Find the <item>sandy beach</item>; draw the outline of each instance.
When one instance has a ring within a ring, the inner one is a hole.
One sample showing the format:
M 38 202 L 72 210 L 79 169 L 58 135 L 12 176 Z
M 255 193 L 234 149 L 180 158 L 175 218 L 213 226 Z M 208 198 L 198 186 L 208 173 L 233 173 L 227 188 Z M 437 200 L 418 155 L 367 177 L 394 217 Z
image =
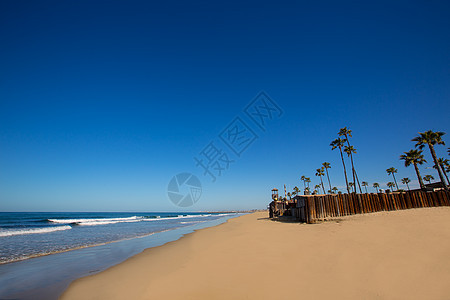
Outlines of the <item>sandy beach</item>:
M 259 212 L 232 219 L 226 223 L 212 228 L 203 229 L 168 244 L 147 250 L 101 273 L 76 280 L 63 295 L 61 299 L 290 299 L 294 298 L 315 299 L 333 298 L 338 299 L 450 299 L 450 207 L 439 207 L 358 215 L 318 224 L 281 223 L 268 220 L 266 212 Z

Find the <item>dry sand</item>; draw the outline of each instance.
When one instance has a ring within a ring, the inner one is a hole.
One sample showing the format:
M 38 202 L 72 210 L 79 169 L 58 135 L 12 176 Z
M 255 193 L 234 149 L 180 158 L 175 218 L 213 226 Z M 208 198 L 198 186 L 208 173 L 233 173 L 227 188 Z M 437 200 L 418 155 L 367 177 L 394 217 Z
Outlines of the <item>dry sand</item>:
M 236 218 L 216 227 L 204 229 L 188 235 L 177 241 L 155 248 L 148 249 L 120 264 L 98 274 L 76 280 L 63 295 L 63 299 L 308 299 L 450 299 L 450 207 L 442 207 L 378 213 L 348 217 L 341 220 L 312 225 L 275 222 L 267 219 L 267 213 L 260 212 Z

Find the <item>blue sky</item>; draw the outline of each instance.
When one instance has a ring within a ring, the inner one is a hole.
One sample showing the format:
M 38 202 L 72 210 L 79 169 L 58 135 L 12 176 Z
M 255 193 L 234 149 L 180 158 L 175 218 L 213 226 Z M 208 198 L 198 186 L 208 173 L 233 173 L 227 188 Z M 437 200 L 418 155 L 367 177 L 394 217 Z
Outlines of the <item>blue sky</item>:
M 450 132 L 448 114 L 450 107 L 450 34 L 449 3 L 445 1 L 426 3 L 421 1 L 331 2 L 265 2 L 157 1 L 78 1 L 71 3 L 56 1 L 0 1 L 0 8 L 0 203 L 0 211 L 175 211 L 180 209 L 169 201 L 166 188 L 173 175 L 190 171 L 202 181 L 203 193 L 199 201 L 187 210 L 211 210 L 264 208 L 269 201 L 271 188 L 302 186 L 300 175 L 310 176 L 315 185 L 320 181 L 314 174 L 325 160 L 331 163 L 330 177 L 333 185 L 343 189 L 345 184 L 339 154 L 328 146 L 341 127 L 348 126 L 353 130 L 352 143 L 358 151 L 355 163 L 360 180 L 384 184 L 391 180 L 384 170 L 392 166 L 398 169 L 397 178 L 409 177 L 418 185 L 413 168 L 405 168 L 398 157 L 415 146 L 410 140 L 420 131 L 435 130 Z M 238 116 L 242 117 L 259 137 L 238 157 L 229 156 L 236 161 L 213 183 L 195 164 L 194 158 Z M 265 91 L 283 110 L 282 116 L 269 122 L 264 132 L 243 115 L 243 110 L 261 91 Z M 421 167 L 422 174 L 438 175 L 430 163 Z M 446 147 L 437 146 L 438 156 L 447 158 Z M 429 153 L 425 150 L 427 161 L 432 162 Z M 450 143 L 448 133 L 443 139 Z

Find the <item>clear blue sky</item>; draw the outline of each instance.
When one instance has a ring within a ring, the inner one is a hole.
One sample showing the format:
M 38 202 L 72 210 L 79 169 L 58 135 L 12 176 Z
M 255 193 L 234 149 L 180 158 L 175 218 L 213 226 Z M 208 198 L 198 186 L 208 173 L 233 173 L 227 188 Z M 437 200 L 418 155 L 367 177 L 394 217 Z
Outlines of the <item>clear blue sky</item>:
M 415 147 L 410 140 L 420 131 L 431 129 L 448 132 L 443 139 L 450 144 L 450 18 L 449 1 L 375 1 L 368 3 L 338 1 L 274 2 L 157 1 L 0 1 L 0 211 L 179 211 L 168 199 L 166 191 L 169 180 L 179 172 L 192 172 L 203 182 L 203 196 L 190 210 L 265 208 L 272 188 L 301 186 L 300 175 L 310 176 L 314 184 L 319 183 L 314 171 L 325 161 L 332 163 L 330 174 L 333 186 L 345 187 L 339 154 L 328 146 L 342 126 L 349 126 L 353 131 L 352 143 L 358 151 L 354 161 L 361 180 L 383 184 L 391 180 L 384 171 L 391 166 L 398 168 L 397 178 L 408 177 L 417 185 L 413 167 L 405 168 L 398 155 Z M 213 184 L 192 159 L 236 117 L 242 115 L 244 107 L 263 89 L 285 111 L 281 117 L 270 122 L 265 133 L 253 126 L 258 139 L 233 163 Z M 430 164 L 421 167 L 422 174 L 437 175 Z M 437 154 L 447 158 L 446 147 L 437 146 Z

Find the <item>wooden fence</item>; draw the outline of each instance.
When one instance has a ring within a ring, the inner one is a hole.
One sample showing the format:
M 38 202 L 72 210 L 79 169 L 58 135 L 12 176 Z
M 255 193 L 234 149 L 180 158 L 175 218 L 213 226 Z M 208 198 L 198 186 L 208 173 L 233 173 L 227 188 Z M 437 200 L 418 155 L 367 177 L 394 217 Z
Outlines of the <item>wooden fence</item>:
M 350 215 L 376 212 L 428 207 L 446 206 L 450 206 L 450 192 L 442 191 L 428 192 L 419 191 L 413 192 L 366 194 L 334 194 L 330 195 L 296 196 L 296 207 L 291 209 L 291 214 L 303 222 L 314 223 L 318 220 L 323 220 L 327 218 L 338 217 Z

